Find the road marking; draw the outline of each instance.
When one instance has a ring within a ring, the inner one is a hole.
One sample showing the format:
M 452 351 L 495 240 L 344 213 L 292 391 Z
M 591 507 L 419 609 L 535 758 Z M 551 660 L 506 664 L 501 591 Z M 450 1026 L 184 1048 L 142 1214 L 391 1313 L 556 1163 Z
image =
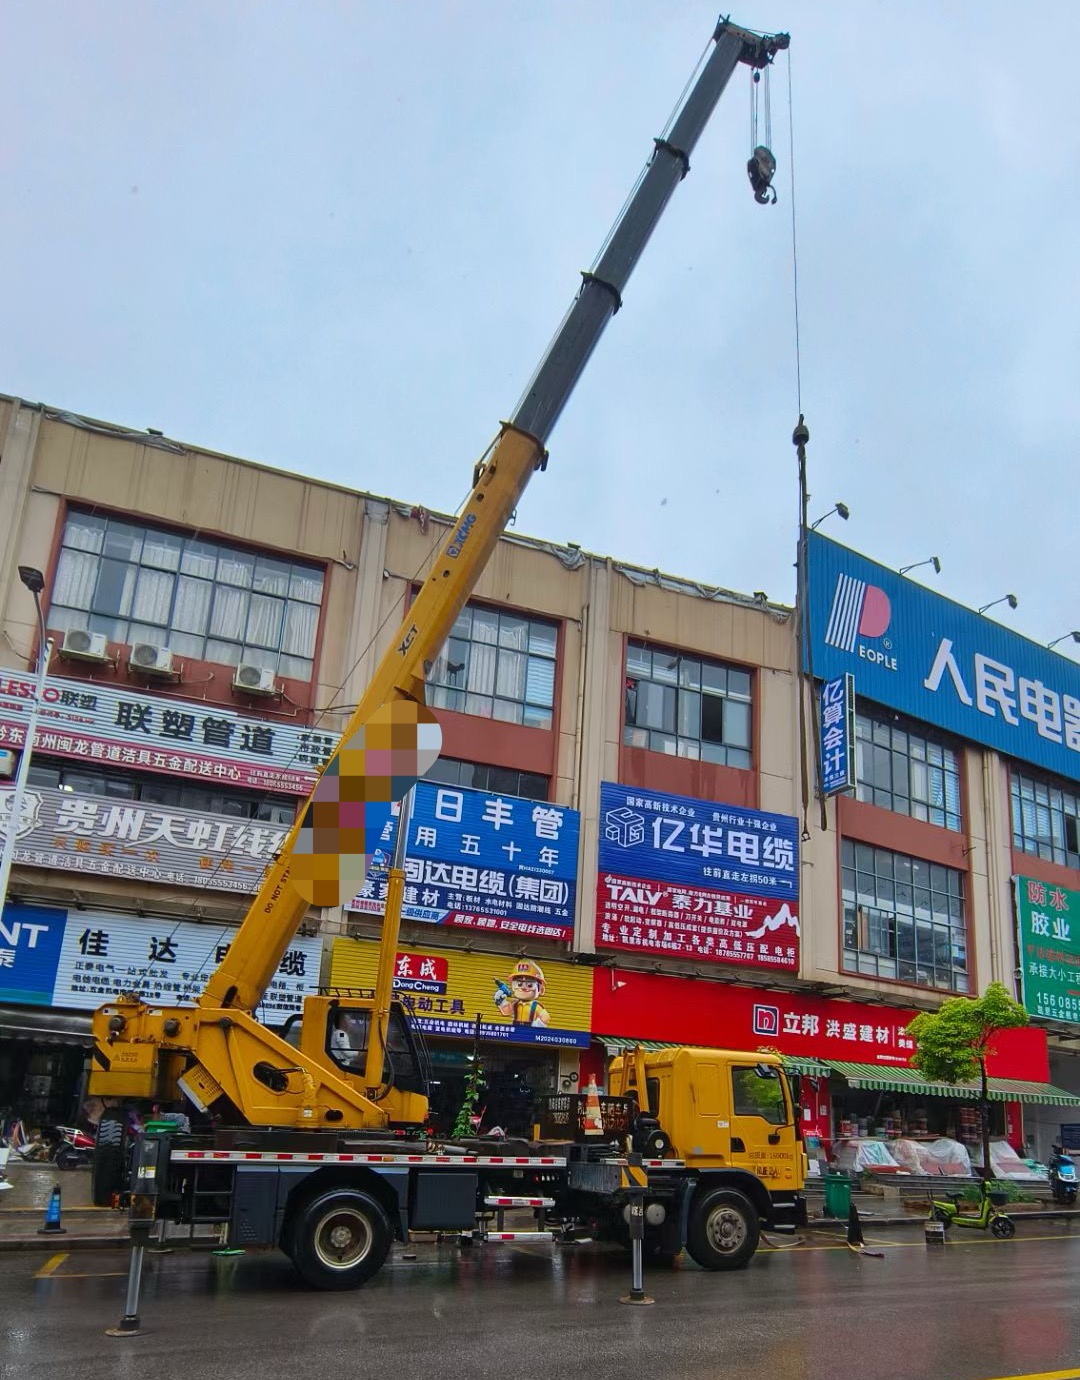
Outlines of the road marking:
M 35 1273 L 34 1278 L 43 1278 L 51 1276 L 56 1269 L 68 1258 L 69 1252 L 63 1252 L 51 1256 L 39 1270 Z
M 55 1281 L 60 1281 L 99 1278 L 126 1278 L 128 1271 L 119 1271 L 117 1272 L 96 1272 L 56 1274 L 49 1277 Z
M 1012 1239 L 1013 1246 L 1039 1241 L 1056 1241 L 1066 1243 L 1074 1243 L 1077 1237 L 1057 1234 L 1052 1235 L 1018 1236 Z M 989 1235 L 968 1241 L 953 1237 L 946 1237 L 946 1244 L 951 1246 L 970 1245 L 983 1246 L 1004 1244 Z M 866 1245 L 888 1245 L 896 1249 L 925 1248 L 923 1241 L 887 1242 L 882 1240 L 866 1238 Z M 847 1242 L 835 1245 L 806 1245 L 798 1247 L 799 1250 L 834 1250 L 847 1249 Z M 1080 1380 L 1080 1371 L 1059 1373 L 1068 1380 Z M 1009 1380 L 1041 1380 L 1041 1377 L 1010 1377 Z
M 1034 1373 L 1022 1376 L 1002 1377 L 1001 1380 L 1077 1380 L 1080 1375 L 1080 1369 L 1070 1369 L 1061 1371 Z

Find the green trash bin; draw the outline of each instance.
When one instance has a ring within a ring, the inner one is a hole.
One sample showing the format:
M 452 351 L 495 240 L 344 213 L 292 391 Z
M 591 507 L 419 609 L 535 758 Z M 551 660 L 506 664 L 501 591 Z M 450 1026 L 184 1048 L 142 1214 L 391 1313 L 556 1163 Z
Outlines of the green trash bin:
M 850 1216 L 852 1182 L 846 1174 L 830 1173 L 825 1175 L 825 1191 L 824 1216 L 844 1220 Z

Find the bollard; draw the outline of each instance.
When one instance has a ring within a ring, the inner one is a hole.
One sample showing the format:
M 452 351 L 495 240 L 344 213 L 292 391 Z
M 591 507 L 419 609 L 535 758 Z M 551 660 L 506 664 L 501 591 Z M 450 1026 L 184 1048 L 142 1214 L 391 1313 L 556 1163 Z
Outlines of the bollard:
M 37 1234 L 66 1234 L 66 1230 L 61 1224 L 61 1203 L 62 1197 L 60 1185 L 56 1184 L 51 1191 L 45 1214 L 44 1225 L 38 1229 Z
M 654 1299 L 645 1294 L 643 1276 L 644 1208 L 644 1188 L 630 1189 L 629 1214 L 632 1266 L 632 1281 L 630 1294 L 620 1297 L 619 1302 L 625 1304 L 649 1305 L 654 1303 Z
M 939 1220 L 926 1220 L 924 1227 L 925 1242 L 928 1247 L 939 1246 L 944 1246 L 946 1242 L 945 1229 L 944 1223 Z

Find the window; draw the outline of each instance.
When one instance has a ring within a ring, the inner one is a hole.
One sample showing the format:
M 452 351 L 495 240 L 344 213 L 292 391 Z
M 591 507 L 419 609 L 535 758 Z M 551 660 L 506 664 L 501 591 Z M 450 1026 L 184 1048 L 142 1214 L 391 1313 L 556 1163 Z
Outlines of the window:
M 751 748 L 752 710 L 750 672 L 739 668 L 670 652 L 654 650 L 632 641 L 627 647 L 624 744 L 682 757 L 746 769 L 752 766 Z
M 434 707 L 546 729 L 552 727 L 558 625 L 512 613 L 468 605 L 459 616 L 428 677 L 429 703 Z
M 1080 787 L 1049 777 L 1043 777 L 1013 768 L 1010 775 L 1012 814 L 1013 845 L 1015 849 L 1076 869 L 1080 869 Z
M 772 1066 L 734 1066 L 731 1071 L 733 1094 L 733 1110 L 736 1116 L 750 1115 L 759 1116 L 772 1125 L 785 1125 L 789 1121 L 783 1087 L 777 1069 Z
M 139 640 L 167 646 L 179 655 L 235 666 L 243 662 L 255 663 L 288 677 L 311 680 L 324 573 L 316 567 L 107 517 L 73 511 L 68 515 L 51 601 L 48 624 L 61 631 L 76 628 L 104 633 L 110 641 L 131 644 Z
M 197 810 L 208 814 L 223 815 L 289 827 L 294 822 L 298 801 L 294 798 L 224 790 L 212 786 L 193 785 L 180 778 L 137 776 L 120 770 L 102 766 L 52 760 L 35 753 L 29 769 L 28 778 L 30 784 L 116 799 L 134 800 L 158 806 Z
M 545 801 L 549 800 L 549 778 L 539 774 L 439 757 L 424 779 L 431 781 Z
M 931 737 L 923 730 L 894 715 L 858 713 L 856 719 L 858 800 L 956 831 L 961 829 L 959 759 L 956 751 Z
M 955 869 L 845 839 L 842 844 L 843 970 L 961 993 L 968 992 L 967 936 L 962 873 Z

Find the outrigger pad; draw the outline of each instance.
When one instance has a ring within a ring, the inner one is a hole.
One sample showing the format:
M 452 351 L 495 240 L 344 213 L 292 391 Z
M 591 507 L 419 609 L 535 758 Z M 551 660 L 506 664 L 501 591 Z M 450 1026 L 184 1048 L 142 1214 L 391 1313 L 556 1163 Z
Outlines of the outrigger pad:
M 427 706 L 410 700 L 396 700 L 386 703 L 340 747 L 325 768 L 306 809 L 290 863 L 289 880 L 302 897 L 315 906 L 334 906 L 347 903 L 361 890 L 373 861 L 385 866 L 389 864 L 392 804 L 401 800 L 438 758 L 442 740 L 441 727 Z

